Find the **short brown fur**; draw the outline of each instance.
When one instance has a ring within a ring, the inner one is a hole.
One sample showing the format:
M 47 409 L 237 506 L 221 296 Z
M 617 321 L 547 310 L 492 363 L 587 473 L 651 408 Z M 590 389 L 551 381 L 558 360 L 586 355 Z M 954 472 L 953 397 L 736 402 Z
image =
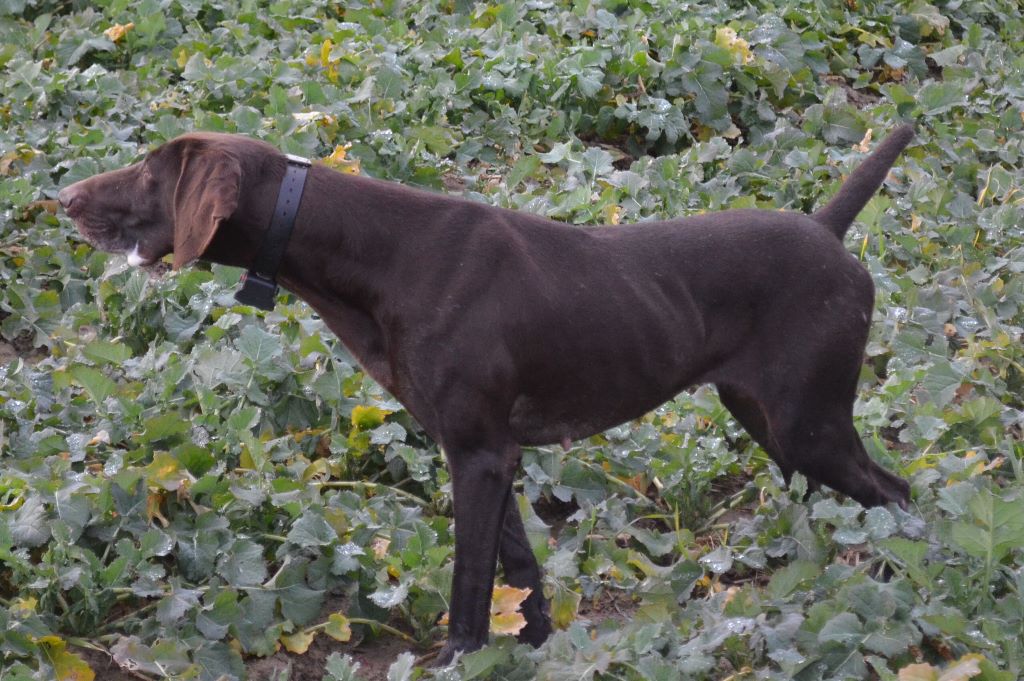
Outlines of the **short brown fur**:
M 395 395 L 444 449 L 453 480 L 456 542 L 449 636 L 441 661 L 485 644 L 495 564 L 500 558 L 508 583 L 534 590 L 523 607 L 528 623 L 519 638 L 537 646 L 552 630 L 536 564 L 510 491 L 522 447 L 585 437 L 640 415 L 695 383 L 716 383 L 723 403 L 773 458 L 787 478 L 797 471 L 869 505 L 909 502 L 909 485 L 870 460 L 854 428 L 851 414 L 875 297 L 868 273 L 840 242 L 849 224 L 878 187 L 913 130 L 898 128 L 853 172 L 833 201 L 814 215 L 744 210 L 633 225 L 576 229 L 544 218 L 313 166 L 278 278 L 313 307 L 369 373 Z M 240 136 L 198 133 L 177 138 L 151 153 L 144 162 L 65 187 L 59 198 L 86 238 L 102 249 L 130 253 L 134 262 L 152 263 L 173 251 L 176 269 L 198 258 L 244 267 L 250 265 L 267 227 L 285 167 L 285 158 L 270 145 Z

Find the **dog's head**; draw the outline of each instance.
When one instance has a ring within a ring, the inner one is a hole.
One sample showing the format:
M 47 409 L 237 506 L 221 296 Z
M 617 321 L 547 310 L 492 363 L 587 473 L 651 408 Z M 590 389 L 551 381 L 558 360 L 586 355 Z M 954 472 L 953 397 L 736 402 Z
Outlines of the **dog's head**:
M 219 229 L 237 211 L 242 177 L 240 157 L 248 146 L 262 143 L 236 136 L 195 132 L 179 137 L 150 152 L 145 159 L 125 168 L 97 175 L 64 188 L 58 193 L 58 200 L 88 242 L 105 251 L 126 254 L 132 265 L 148 265 L 173 252 L 173 266 L 178 269 L 203 255 Z

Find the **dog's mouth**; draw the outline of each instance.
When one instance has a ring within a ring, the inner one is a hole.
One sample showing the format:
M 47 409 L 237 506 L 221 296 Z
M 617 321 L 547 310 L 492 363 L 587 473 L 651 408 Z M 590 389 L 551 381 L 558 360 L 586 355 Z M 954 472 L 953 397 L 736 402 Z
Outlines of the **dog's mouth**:
M 144 252 L 142 245 L 139 241 L 128 238 L 123 232 L 104 227 L 100 228 L 86 224 L 83 220 L 72 218 L 79 231 L 88 243 L 95 248 L 105 252 L 123 255 L 126 257 L 128 264 L 134 267 L 146 267 L 155 263 L 159 258 Z
M 134 267 L 147 267 L 153 265 L 157 260 L 157 259 L 144 254 L 140 250 L 140 244 L 137 242 L 130 251 L 125 254 L 127 259 L 128 264 Z

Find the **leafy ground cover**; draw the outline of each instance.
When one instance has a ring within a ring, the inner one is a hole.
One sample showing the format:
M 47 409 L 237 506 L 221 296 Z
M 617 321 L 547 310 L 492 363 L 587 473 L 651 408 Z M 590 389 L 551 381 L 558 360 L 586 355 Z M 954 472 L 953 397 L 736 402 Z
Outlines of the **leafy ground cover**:
M 213 0 L 0 1 L 0 679 L 473 679 L 1016 679 L 1024 675 L 1024 193 L 1024 12 L 1015 0 L 765 0 L 717 2 L 590 0 L 479 4 L 456 0 L 302 3 Z M 453 553 L 449 487 L 440 454 L 401 407 L 368 378 L 310 310 L 286 294 L 268 315 L 232 303 L 238 271 L 201 265 L 168 277 L 138 270 L 84 245 L 52 201 L 60 185 L 132 161 L 163 140 L 194 128 L 245 133 L 347 170 L 417 184 L 587 225 L 739 207 L 809 210 L 821 204 L 874 139 L 908 118 L 920 132 L 847 240 L 877 282 L 877 307 L 855 416 L 871 455 L 913 482 L 913 509 L 865 509 L 833 494 L 783 486 L 776 470 L 707 388 L 696 388 L 639 420 L 572 446 L 528 450 L 518 492 L 560 631 L 540 650 L 519 646 L 507 634 L 448 669 L 430 670 L 416 660 L 442 637 Z

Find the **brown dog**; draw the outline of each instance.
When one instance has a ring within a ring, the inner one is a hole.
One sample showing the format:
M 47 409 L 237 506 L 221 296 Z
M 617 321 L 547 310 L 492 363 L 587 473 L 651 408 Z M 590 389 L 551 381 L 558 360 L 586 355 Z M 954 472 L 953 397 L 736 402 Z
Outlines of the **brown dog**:
M 909 485 L 870 461 L 853 426 L 852 408 L 874 303 L 873 285 L 865 269 L 843 247 L 842 236 L 914 134 L 908 125 L 897 129 L 852 173 L 831 202 L 813 215 L 743 209 L 662 222 L 580 229 L 543 218 L 314 166 L 309 172 L 294 230 L 280 265 L 280 282 L 312 305 L 372 377 L 393 393 L 445 451 L 453 482 L 456 541 L 449 638 L 440 661 L 485 645 L 496 561 L 500 558 L 509 584 L 534 590 L 523 608 L 528 623 L 519 638 L 537 645 L 551 632 L 537 565 L 510 493 L 522 446 L 562 442 L 591 435 L 648 412 L 692 384 L 714 382 L 724 404 L 789 477 L 795 470 L 869 505 L 909 501 Z M 200 133 L 182 136 L 153 151 L 140 163 L 72 184 L 58 198 L 87 239 L 101 249 L 127 254 L 132 264 L 149 264 L 173 252 L 175 269 L 200 259 L 249 267 L 262 242 L 286 168 L 286 157 L 265 143 L 239 136 Z

